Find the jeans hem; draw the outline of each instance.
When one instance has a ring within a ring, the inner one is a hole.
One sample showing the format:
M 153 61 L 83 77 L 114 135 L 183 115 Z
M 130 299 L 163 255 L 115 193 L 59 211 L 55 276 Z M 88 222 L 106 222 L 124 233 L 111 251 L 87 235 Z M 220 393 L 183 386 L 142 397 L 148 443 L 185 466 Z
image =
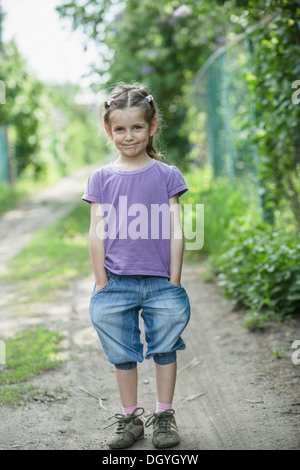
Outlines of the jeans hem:
M 127 363 L 114 364 L 115 368 L 119 369 L 120 370 L 129 370 L 133 369 L 137 367 L 137 362 L 125 362 Z
M 166 353 L 162 353 L 154 354 L 153 357 L 154 362 L 159 365 L 165 365 L 170 364 L 176 361 L 177 357 L 176 351 L 172 351 L 174 352 Z

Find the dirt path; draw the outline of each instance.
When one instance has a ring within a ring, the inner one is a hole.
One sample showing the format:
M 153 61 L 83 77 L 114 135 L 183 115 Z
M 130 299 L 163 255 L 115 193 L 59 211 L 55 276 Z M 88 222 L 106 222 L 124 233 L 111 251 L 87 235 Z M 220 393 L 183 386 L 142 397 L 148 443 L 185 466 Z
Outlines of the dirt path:
M 204 283 L 201 278 L 206 269 L 202 263 L 192 264 L 184 262 L 182 281 L 190 297 L 192 316 L 184 337 L 188 346 L 186 350 L 178 353 L 178 379 L 174 404 L 182 439 L 176 450 L 184 454 L 184 450 L 300 449 L 299 428 L 300 400 L 299 390 L 300 366 L 292 363 L 292 342 L 300 338 L 300 318 L 283 326 L 273 325 L 262 333 L 252 333 L 242 328 L 243 314 L 233 310 L 231 303 L 224 299 L 214 283 Z M 106 437 L 112 428 L 103 430 L 109 416 L 120 411 L 113 367 L 106 361 L 88 316 L 88 306 L 93 280 L 92 274 L 88 278 L 76 280 L 62 296 L 58 304 L 42 304 L 33 318 L 14 317 L 7 307 L 3 290 L 0 307 L 0 332 L 5 337 L 26 324 L 41 323 L 49 328 L 63 333 L 65 362 L 62 368 L 42 374 L 31 382 L 45 390 L 45 394 L 14 408 L 1 406 L 0 449 L 43 450 L 107 450 Z M 64 215 L 77 203 L 91 168 L 76 172 L 51 190 L 43 192 L 0 220 L 1 243 L 0 264 L 4 270 L 5 263 L 30 237 L 34 230 Z M 154 411 L 156 398 L 152 361 L 145 361 L 139 368 L 139 406 L 143 406 L 147 414 Z M 145 439 L 136 443 L 134 449 L 152 451 L 151 430 L 147 429 Z M 6 235 L 13 226 L 14 236 L 13 247 Z M 69 196 L 63 205 L 58 205 L 66 191 L 67 184 Z

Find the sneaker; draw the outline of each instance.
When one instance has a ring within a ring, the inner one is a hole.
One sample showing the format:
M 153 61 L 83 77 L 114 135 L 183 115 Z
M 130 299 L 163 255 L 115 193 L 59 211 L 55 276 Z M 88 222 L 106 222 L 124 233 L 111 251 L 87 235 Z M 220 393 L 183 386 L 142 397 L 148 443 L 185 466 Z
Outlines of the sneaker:
M 178 430 L 174 416 L 175 411 L 172 409 L 164 411 L 157 412 L 152 415 L 150 415 L 145 423 L 146 428 L 152 424 L 153 424 L 153 433 L 152 442 L 155 448 L 165 448 L 172 447 L 178 444 L 180 441 Z
M 105 429 L 110 426 L 117 423 L 117 426 L 113 433 L 108 441 L 108 446 L 112 449 L 122 449 L 130 447 L 138 440 L 144 438 L 144 428 L 143 421 L 137 417 L 141 416 L 144 412 L 144 408 L 136 408 L 142 412 L 135 414 L 135 412 L 126 415 L 122 414 L 116 414 L 108 419 L 115 417 L 117 421 L 109 425 L 104 428 Z

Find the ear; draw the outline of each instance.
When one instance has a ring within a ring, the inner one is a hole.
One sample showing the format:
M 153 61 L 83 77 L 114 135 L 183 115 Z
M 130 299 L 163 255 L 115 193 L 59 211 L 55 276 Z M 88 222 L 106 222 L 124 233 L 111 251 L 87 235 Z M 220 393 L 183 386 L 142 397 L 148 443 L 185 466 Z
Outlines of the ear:
M 104 122 L 104 127 L 106 132 L 110 139 L 112 139 L 112 134 L 110 126 L 105 123 Z
M 155 117 L 152 122 L 150 128 L 150 136 L 153 136 L 155 132 L 157 129 L 157 118 Z

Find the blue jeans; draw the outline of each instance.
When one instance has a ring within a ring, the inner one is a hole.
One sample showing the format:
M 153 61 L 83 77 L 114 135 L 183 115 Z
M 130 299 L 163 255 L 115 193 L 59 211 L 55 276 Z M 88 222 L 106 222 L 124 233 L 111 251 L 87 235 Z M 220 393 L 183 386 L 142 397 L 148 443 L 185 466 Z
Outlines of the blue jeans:
M 140 339 L 139 318 L 139 313 L 142 309 L 141 316 L 144 322 L 145 338 L 147 344 L 146 359 L 153 358 L 157 364 L 168 364 L 176 361 L 176 351 L 186 347 L 181 335 L 189 320 L 190 314 L 190 305 L 188 296 L 183 286 L 176 286 L 170 283 L 167 277 L 136 275 L 118 275 L 106 269 L 108 282 L 102 289 L 94 290 L 91 296 L 89 310 L 93 326 L 95 327 L 108 361 L 120 369 L 128 370 L 136 367 L 138 362 L 143 362 L 143 344 Z

